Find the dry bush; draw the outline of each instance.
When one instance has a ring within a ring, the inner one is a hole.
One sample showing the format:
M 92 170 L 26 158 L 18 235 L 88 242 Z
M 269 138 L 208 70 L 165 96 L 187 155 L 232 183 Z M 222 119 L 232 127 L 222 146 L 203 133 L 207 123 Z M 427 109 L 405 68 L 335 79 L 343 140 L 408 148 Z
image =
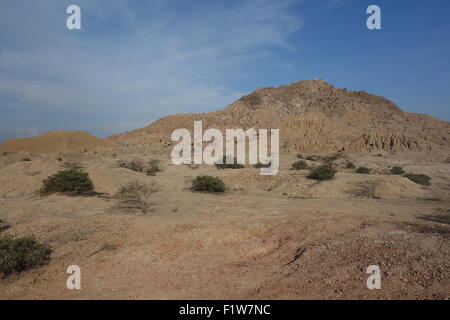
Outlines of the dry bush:
M 141 210 L 145 215 L 152 204 L 151 201 L 154 193 L 158 192 L 158 189 L 155 183 L 151 183 L 149 184 L 138 181 L 134 181 L 122 186 L 119 192 L 118 196 L 125 201 L 135 206 Z
M 149 161 L 149 166 L 146 171 L 147 175 L 153 176 L 157 176 L 155 175 L 163 170 L 162 169 L 160 165 L 161 161 L 156 159 L 154 159 Z
M 129 162 L 123 160 L 119 160 L 118 162 L 118 166 L 124 168 L 126 168 L 136 172 L 143 172 L 144 170 L 144 164 L 142 160 L 136 158 Z
M 366 198 L 379 199 L 380 197 L 376 195 L 376 188 L 378 185 L 378 183 L 374 181 L 364 181 L 366 182 L 361 182 L 356 184 L 358 188 L 350 191 L 349 193 L 353 196 L 358 197 Z

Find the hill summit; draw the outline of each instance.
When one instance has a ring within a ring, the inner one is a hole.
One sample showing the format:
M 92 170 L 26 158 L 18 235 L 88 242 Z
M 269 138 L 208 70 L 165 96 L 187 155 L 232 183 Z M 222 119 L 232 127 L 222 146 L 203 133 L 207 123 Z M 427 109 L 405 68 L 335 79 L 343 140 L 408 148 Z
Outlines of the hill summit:
M 180 114 L 168 116 L 157 121 L 144 128 L 109 137 L 108 139 L 129 146 L 148 148 L 170 147 L 170 135 L 173 130 L 180 128 L 193 129 L 193 120 L 203 120 L 203 129 L 212 128 L 223 129 L 230 128 L 280 129 L 280 149 L 285 152 L 340 152 L 407 151 L 424 151 L 450 148 L 450 123 L 427 115 L 404 112 L 392 102 L 383 97 L 370 94 L 363 91 L 352 91 L 345 89 L 339 89 L 320 79 L 302 81 L 279 87 L 262 88 L 242 97 L 221 111 L 198 114 Z

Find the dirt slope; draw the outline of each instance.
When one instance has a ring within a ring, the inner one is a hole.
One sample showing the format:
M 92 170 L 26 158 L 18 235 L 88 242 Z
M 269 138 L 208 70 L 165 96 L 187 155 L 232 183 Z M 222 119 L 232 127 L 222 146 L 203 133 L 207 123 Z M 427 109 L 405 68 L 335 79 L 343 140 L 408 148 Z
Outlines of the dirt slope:
M 101 147 L 106 147 L 111 146 L 111 143 L 102 139 L 96 137 L 87 132 L 81 131 L 50 131 L 34 137 L 13 139 L 8 140 L 2 144 L 0 144 L 0 154 L 5 152 L 10 153 L 24 151 L 42 153 L 67 152 L 78 152 L 89 151 Z

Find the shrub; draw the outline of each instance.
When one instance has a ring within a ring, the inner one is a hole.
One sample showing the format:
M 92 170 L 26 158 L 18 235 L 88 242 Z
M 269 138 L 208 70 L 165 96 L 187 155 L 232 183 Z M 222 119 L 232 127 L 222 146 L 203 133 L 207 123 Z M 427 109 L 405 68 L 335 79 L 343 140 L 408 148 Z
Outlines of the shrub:
M 225 184 L 220 178 L 209 176 L 198 176 L 193 180 L 192 185 L 192 191 L 211 192 L 224 192 L 225 190 Z
M 153 176 L 157 176 L 155 175 L 163 170 L 160 167 L 160 160 L 150 160 L 149 163 L 149 167 L 146 171 L 147 175 Z
M 87 192 L 92 191 L 94 187 L 93 183 L 88 174 L 79 169 L 69 169 L 67 170 L 60 171 L 50 176 L 43 181 L 43 187 L 41 193 L 45 194 L 49 194 L 59 192 L 65 192 L 77 195 Z
M 311 179 L 320 180 L 320 181 L 325 180 L 331 180 L 334 176 L 336 172 L 336 171 L 333 167 L 329 166 L 321 166 L 312 170 L 312 171 L 308 177 Z
M 235 158 L 233 159 L 233 163 L 229 164 L 228 162 L 227 164 L 227 159 L 229 159 L 229 157 L 225 156 L 223 158 L 222 164 L 218 163 L 215 164 L 216 168 L 221 169 L 240 169 L 244 168 L 244 165 L 240 164 L 237 163 L 237 159 Z
M 358 167 L 355 171 L 356 173 L 361 174 L 369 174 L 371 171 L 372 170 L 366 167 Z
M 151 205 L 151 201 L 152 195 L 158 191 L 158 189 L 154 183 L 148 184 L 139 181 L 131 182 L 124 186 L 122 186 L 119 192 L 119 197 L 125 201 L 134 205 L 138 208 L 145 214 L 147 213 L 149 208 Z
M 14 238 L 10 236 L 0 237 L 0 274 L 5 277 L 13 273 L 19 273 L 34 268 L 46 265 L 50 261 L 50 257 L 52 250 L 48 247 L 39 243 L 32 237 L 20 238 Z
M 391 169 L 391 174 L 396 175 L 401 175 L 405 173 L 405 171 L 400 167 L 396 166 Z
M 8 224 L 4 221 L 0 219 L 0 232 L 2 232 L 10 228 L 10 225 Z
M 302 160 L 298 161 L 292 164 L 292 166 L 291 170 L 303 170 L 308 169 L 308 166 L 306 162 Z
M 301 154 L 297 154 L 297 158 L 300 159 L 304 159 L 303 155 Z
M 144 170 L 144 165 L 142 160 L 140 159 L 133 159 L 132 161 L 128 162 L 123 160 L 119 160 L 118 162 L 118 166 L 120 167 L 129 169 L 136 172 L 143 172 Z
M 134 159 L 128 164 L 127 168 L 136 172 L 143 172 L 144 170 L 144 165 L 142 160 L 140 159 Z
M 346 166 L 347 169 L 355 169 L 356 168 L 354 164 L 352 162 L 348 162 Z
M 264 168 L 270 168 L 271 166 L 271 162 L 270 162 L 267 164 L 263 164 L 259 162 L 258 163 L 253 166 L 253 167 L 257 169 Z
M 431 178 L 423 174 L 416 174 L 408 173 L 410 174 L 406 174 L 405 177 L 414 182 L 421 185 L 430 185 L 430 182 Z

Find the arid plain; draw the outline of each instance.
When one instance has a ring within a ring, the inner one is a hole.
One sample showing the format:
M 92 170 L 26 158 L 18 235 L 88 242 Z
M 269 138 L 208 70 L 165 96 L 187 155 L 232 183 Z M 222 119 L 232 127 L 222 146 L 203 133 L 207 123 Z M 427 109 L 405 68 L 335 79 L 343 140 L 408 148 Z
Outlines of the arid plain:
M 47 265 L 0 279 L 0 299 L 449 299 L 450 292 L 450 123 L 429 116 L 404 112 L 387 99 L 365 93 L 336 88 L 322 80 L 310 80 L 276 88 L 260 89 L 219 111 L 203 114 L 174 115 L 159 120 L 145 128 L 101 139 L 84 132 L 54 131 L 33 138 L 9 140 L 0 146 L 0 220 L 9 227 L 0 232 L 18 237 L 33 235 L 52 249 L 51 259 Z M 273 176 L 263 176 L 250 164 L 241 169 L 221 169 L 205 165 L 173 165 L 169 156 L 175 142 L 170 141 L 170 133 L 177 128 L 192 128 L 194 120 L 202 120 L 205 128 L 280 128 L 280 172 Z M 43 180 L 58 171 L 73 167 L 82 168 L 94 182 L 94 193 L 86 195 L 40 194 Z M 147 213 L 126 205 L 117 195 L 122 185 L 134 181 L 157 184 L 159 191 L 152 195 L 152 205 Z M 202 175 L 218 176 L 225 182 L 226 192 L 220 194 L 191 191 L 191 180 Z M 309 170 L 291 170 L 292 164 L 302 160 L 310 169 L 326 164 L 338 170 L 335 177 L 327 182 L 308 179 Z M 161 172 L 151 175 L 131 170 L 119 164 L 137 159 L 145 164 L 158 159 Z M 381 290 L 368 290 L 366 268 L 371 265 L 379 265 L 382 275 Z M 77 264 L 81 269 L 82 290 L 68 290 L 66 268 Z M 401 167 L 405 174 L 425 175 L 431 179 L 429 184 L 419 184 L 401 174 L 392 174 L 393 167 Z M 370 173 L 356 173 L 358 167 L 369 167 Z

